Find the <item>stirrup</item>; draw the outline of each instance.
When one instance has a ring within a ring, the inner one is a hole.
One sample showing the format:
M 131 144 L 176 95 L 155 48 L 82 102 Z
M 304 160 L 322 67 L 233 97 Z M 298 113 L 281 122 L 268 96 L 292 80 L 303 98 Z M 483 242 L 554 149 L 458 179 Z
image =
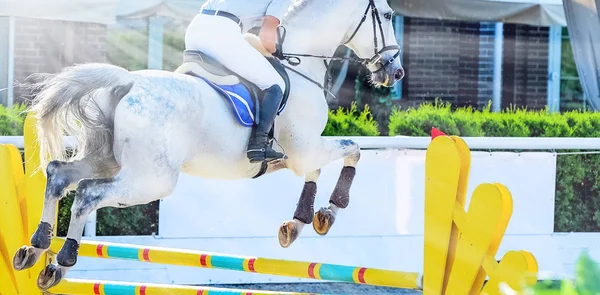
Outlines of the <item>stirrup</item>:
M 248 149 L 246 153 L 250 163 L 260 163 L 265 161 L 269 162 L 283 160 L 287 159 L 286 155 L 273 149 L 269 147 L 265 147 L 267 148 L 253 149 Z M 267 152 L 275 154 L 274 157 L 268 158 L 267 157 Z

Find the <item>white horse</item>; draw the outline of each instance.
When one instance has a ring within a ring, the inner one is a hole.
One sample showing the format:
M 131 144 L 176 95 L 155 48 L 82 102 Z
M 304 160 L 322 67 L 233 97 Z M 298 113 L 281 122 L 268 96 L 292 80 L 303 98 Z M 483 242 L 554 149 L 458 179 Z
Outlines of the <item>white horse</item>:
M 207 178 L 232 179 L 249 178 L 286 168 L 305 178 L 305 185 L 292 220 L 282 223 L 279 232 L 280 245 L 287 248 L 299 235 L 303 227 L 312 222 L 317 233 L 325 235 L 329 230 L 339 209 L 348 207 L 349 191 L 360 156 L 359 146 L 351 140 L 330 141 L 320 137 L 327 121 L 328 106 L 323 91 L 315 81 L 323 81 L 326 69 L 322 58 L 307 57 L 298 65 L 290 65 L 290 56 L 312 56 L 331 57 L 339 45 L 345 45 L 352 49 L 368 67 L 374 84 L 389 87 L 404 76 L 392 23 L 393 12 L 385 0 L 298 0 L 291 6 L 281 25 L 288 29 L 282 52 L 290 52 L 282 63 L 290 69 L 289 98 L 284 109 L 276 119 L 273 133 L 277 143 L 276 147 L 288 157 L 280 162 L 251 164 L 246 156 L 246 147 L 251 129 L 236 121 L 231 102 L 207 81 L 222 85 L 240 83 L 239 77 L 204 70 L 201 65 L 191 62 L 184 64 L 175 72 L 148 70 L 131 72 L 116 66 L 104 64 L 87 64 L 71 66 L 33 86 L 39 91 L 30 109 L 37 115 L 42 162 L 41 167 L 48 176 L 43 213 L 37 230 L 31 239 L 31 247 L 24 246 L 14 255 L 13 266 L 18 270 L 30 268 L 50 246 L 57 204 L 67 189 L 77 187 L 66 242 L 57 255 L 57 264 L 50 264 L 38 276 L 38 285 L 43 291 L 57 284 L 76 263 L 79 244 L 86 219 L 91 212 L 102 207 L 124 207 L 148 203 L 168 196 L 175 188 L 180 172 Z M 313 209 L 317 181 L 322 167 L 343 157 L 344 166 L 328 205 L 315 213 Z M 66 157 L 63 139 L 64 132 L 77 138 L 77 152 L 70 157 Z M 247 35 L 248 40 L 264 53 L 255 36 Z M 207 80 L 183 73 L 191 71 Z M 239 94 L 229 92 L 229 98 L 239 98 Z

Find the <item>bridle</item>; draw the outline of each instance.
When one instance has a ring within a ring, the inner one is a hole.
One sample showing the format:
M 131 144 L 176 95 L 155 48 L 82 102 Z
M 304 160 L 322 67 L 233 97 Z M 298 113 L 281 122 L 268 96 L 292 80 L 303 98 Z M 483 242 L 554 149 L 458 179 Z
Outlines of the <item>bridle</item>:
M 376 73 L 386 68 L 390 64 L 399 56 L 400 52 L 400 47 L 397 45 L 390 45 L 386 46 L 385 37 L 383 32 L 382 23 L 376 6 L 374 0 L 370 0 L 368 5 L 361 20 L 361 21 L 353 33 L 347 41 L 342 44 L 347 45 L 355 36 L 362 25 L 365 21 L 367 17 L 369 9 L 371 10 L 371 13 L 373 25 L 374 47 L 374 54 L 371 58 L 367 59 L 362 59 L 364 64 L 373 64 L 381 63 L 381 67 L 372 73 Z M 391 50 L 396 50 L 396 53 L 388 60 L 383 63 L 381 61 L 382 56 L 381 55 L 382 53 Z M 379 29 L 382 41 L 383 46 L 381 50 L 377 51 L 378 43 L 375 21 L 377 21 L 377 26 Z
M 401 48 L 397 45 L 386 45 L 382 24 L 378 10 L 373 0 L 369 0 L 369 3 L 359 24 L 349 38 L 342 44 L 347 45 L 355 36 L 368 17 L 370 9 L 373 22 L 374 50 L 374 55 L 369 58 L 338 57 L 318 55 L 303 54 L 287 53 L 283 53 L 282 49 L 282 45 L 285 39 L 286 31 L 283 25 L 279 28 L 283 30 L 283 34 L 279 33 L 276 48 L 276 52 L 272 55 L 281 60 L 286 60 L 292 66 L 298 66 L 301 62 L 300 57 L 311 57 L 324 59 L 324 64 L 328 69 L 327 59 L 332 60 L 345 60 L 374 68 L 379 65 L 379 67 L 371 71 L 373 73 L 378 73 L 393 63 L 395 59 L 399 57 Z M 330 95 L 335 96 L 319 83 L 313 80 L 292 68 L 286 65 L 284 66 L 314 83 L 325 91 L 329 92 Z M 396 49 L 396 53 L 388 60 L 382 62 L 382 53 Z M 377 29 L 378 28 L 381 36 L 383 48 L 377 50 L 378 46 Z M 328 79 L 327 74 L 325 80 Z

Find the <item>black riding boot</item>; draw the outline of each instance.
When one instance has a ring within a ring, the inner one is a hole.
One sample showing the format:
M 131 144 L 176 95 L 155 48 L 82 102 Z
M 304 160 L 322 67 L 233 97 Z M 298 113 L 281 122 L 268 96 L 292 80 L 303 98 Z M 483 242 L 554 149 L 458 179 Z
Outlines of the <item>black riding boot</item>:
M 270 161 L 283 158 L 284 154 L 278 152 L 272 149 L 268 144 L 268 134 L 271 128 L 281 102 L 283 97 L 282 89 L 278 85 L 274 85 L 264 91 L 264 95 L 260 103 L 259 116 L 259 122 L 253 129 L 247 148 L 247 156 L 250 160 L 251 163 L 259 163 L 265 161 L 265 160 Z

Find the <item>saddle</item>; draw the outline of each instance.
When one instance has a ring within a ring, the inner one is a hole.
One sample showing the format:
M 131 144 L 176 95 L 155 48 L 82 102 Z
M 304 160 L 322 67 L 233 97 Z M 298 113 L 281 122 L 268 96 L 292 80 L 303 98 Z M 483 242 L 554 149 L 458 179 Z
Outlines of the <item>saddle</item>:
M 236 116 L 238 121 L 242 126 L 249 127 L 253 127 L 259 111 L 259 100 L 262 95 L 262 91 L 255 85 L 228 68 L 210 56 L 199 50 L 185 50 L 183 54 L 183 63 L 174 72 L 190 75 L 205 81 L 231 103 L 233 112 Z M 285 90 L 283 94 L 283 98 L 277 113 L 279 115 L 285 107 L 290 91 L 290 82 L 289 77 L 282 63 L 265 49 L 257 36 L 247 32 L 244 36 L 248 42 L 262 54 L 279 74 L 282 78 L 285 84 Z M 269 139 L 273 139 L 273 126 L 270 131 Z

